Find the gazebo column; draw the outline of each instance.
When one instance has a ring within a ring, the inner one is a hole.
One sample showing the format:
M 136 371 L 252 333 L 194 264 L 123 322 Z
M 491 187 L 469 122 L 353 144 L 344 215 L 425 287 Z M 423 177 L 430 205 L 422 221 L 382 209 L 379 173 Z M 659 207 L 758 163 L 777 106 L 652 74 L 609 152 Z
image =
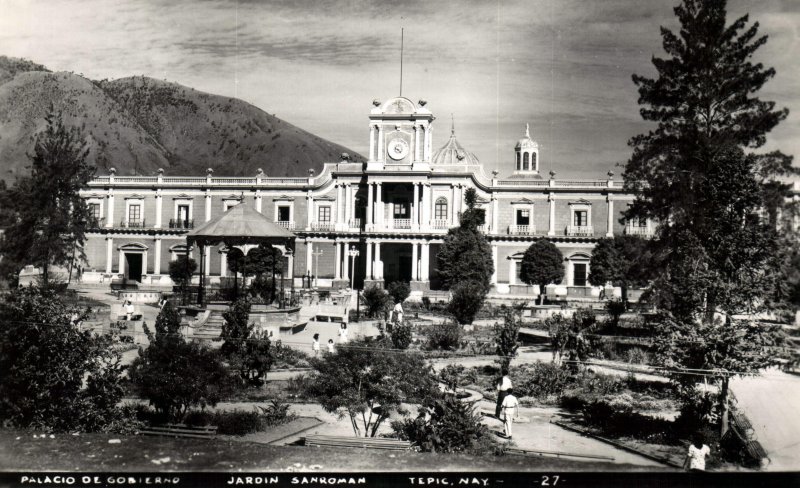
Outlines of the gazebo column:
M 206 246 L 201 244 L 199 247 L 200 257 L 200 272 L 197 303 L 202 306 L 204 302 L 205 273 L 206 267 L 206 261 L 205 257 L 206 253 Z

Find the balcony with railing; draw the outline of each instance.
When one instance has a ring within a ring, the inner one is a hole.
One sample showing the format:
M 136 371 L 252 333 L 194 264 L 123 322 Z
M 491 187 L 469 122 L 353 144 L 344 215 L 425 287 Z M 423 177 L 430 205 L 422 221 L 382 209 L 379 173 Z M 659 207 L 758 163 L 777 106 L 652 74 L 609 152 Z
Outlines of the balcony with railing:
M 411 229 L 411 224 L 412 220 L 410 219 L 398 219 L 396 218 L 391 221 L 393 230 L 394 229 Z
M 348 229 L 353 230 L 361 230 L 363 229 L 362 224 L 362 220 L 359 218 L 355 218 L 350 220 L 347 224 Z
M 130 219 L 126 221 L 124 220 L 120 222 L 120 228 L 143 228 L 147 225 L 145 219 Z
M 478 231 L 485 234 L 489 234 L 491 231 L 491 226 L 488 224 L 482 224 L 478 226 Z
M 579 236 L 590 237 L 594 235 L 594 231 L 593 226 L 590 225 L 580 226 L 571 225 L 566 227 L 566 236 Z
M 87 227 L 90 228 L 99 228 L 104 227 L 105 223 L 105 218 L 103 217 L 91 217 L 87 219 Z
M 193 219 L 170 219 L 169 224 L 169 229 L 193 229 L 194 227 Z
M 311 229 L 315 231 L 328 232 L 333 232 L 335 229 L 335 224 L 329 221 L 315 221 L 311 223 Z
M 446 230 L 450 228 L 450 224 L 448 220 L 444 219 L 436 219 L 431 221 L 431 228 L 435 230 Z
M 293 221 L 276 221 L 275 223 L 281 227 L 288 230 L 294 230 L 295 228 L 295 222 Z
M 510 225 L 508 228 L 508 235 L 535 235 L 535 225 Z
M 648 226 L 635 226 L 627 225 L 624 231 L 626 235 L 640 236 L 645 237 L 651 237 L 653 234 L 653 230 Z

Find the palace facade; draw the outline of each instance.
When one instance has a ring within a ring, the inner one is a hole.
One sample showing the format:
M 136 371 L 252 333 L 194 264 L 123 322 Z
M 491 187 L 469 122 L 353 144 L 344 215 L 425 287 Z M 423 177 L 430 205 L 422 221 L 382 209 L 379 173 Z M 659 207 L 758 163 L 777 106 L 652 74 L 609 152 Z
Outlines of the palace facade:
M 574 297 L 589 295 L 587 276 L 592 249 L 599 238 L 623 234 L 651 235 L 654 229 L 650 222 L 622 222 L 622 213 L 634 199 L 610 173 L 607 179 L 557 179 L 555 173 L 540 175 L 539 147 L 527 131 L 508 155 L 508 175 L 502 178 L 497 170 L 488 176 L 477 158 L 459 143 L 452 128 L 445 144 L 436 150 L 433 134 L 434 117 L 423 100 L 416 103 L 400 96 L 374 105 L 368 117 L 369 154 L 367 163 L 354 163 L 344 154 L 340 162 L 326 163 L 321 174 L 290 178 L 269 176 L 260 171 L 252 177 L 216 177 L 210 169 L 205 177 L 172 176 L 159 171 L 158 176 L 116 176 L 112 168 L 109 175 L 96 177 L 83 192 L 96 220 L 85 247 L 89 263 L 82 276 L 83 282 L 104 283 L 122 277 L 138 281 L 145 287 L 171 286 L 168 263 L 186 252 L 185 233 L 238 204 L 249 205 L 297 235 L 294 254 L 288 257 L 289 272 L 299 288 L 312 275 L 321 287 L 359 287 L 370 283 L 409 282 L 417 294 L 442 288 L 437 276 L 436 256 L 448 229 L 458 225 L 466 189 L 475 187 L 487 221 L 482 228 L 492 248 L 495 271 L 492 281 L 494 295 L 527 296 L 534 291 L 519 280 L 522 255 L 534 240 L 545 237 L 555 243 L 565 257 L 565 284 Z M 226 263 L 226 248 L 206 249 L 204 268 L 209 284 L 231 274 Z M 198 248 L 190 251 L 199 263 Z

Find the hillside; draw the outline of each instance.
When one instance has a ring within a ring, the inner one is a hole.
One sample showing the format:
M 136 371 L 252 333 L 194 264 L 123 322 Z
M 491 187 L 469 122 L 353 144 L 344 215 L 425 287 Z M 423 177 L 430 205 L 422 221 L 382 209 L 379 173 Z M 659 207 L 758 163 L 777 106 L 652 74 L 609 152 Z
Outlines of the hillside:
M 43 128 L 46 111 L 51 104 L 61 112 L 66 123 L 81 129 L 90 147 L 90 158 L 100 174 L 115 166 L 119 174 L 154 174 L 158 168 L 164 168 L 167 174 L 204 175 L 209 166 L 220 176 L 254 175 L 259 167 L 273 176 L 304 176 L 310 168 L 319 172 L 325 162 L 338 160 L 342 152 L 348 152 L 358 160 L 363 159 L 348 149 L 316 136 L 241 100 L 203 93 L 181 85 L 142 77 L 127 78 L 111 81 L 94 82 L 76 74 L 61 72 L 53 73 L 34 63 L 0 56 L 0 179 L 8 181 L 28 171 L 29 162 L 26 153 L 31 152 L 35 134 Z

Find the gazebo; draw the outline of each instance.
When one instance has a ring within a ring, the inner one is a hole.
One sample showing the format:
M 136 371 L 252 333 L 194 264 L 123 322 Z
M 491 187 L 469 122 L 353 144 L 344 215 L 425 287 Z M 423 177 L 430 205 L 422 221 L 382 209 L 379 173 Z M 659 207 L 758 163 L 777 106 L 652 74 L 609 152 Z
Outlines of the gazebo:
M 291 232 L 276 224 L 250 206 L 241 203 L 186 234 L 187 243 L 186 250 L 188 258 L 192 245 L 197 244 L 200 250 L 200 278 L 198 292 L 198 303 L 202 304 L 204 300 L 205 276 L 205 247 L 217 245 L 221 243 L 229 248 L 238 247 L 244 251 L 243 246 L 266 244 L 281 251 L 284 256 L 293 256 L 295 245 L 295 235 Z M 291 258 L 287 275 L 292 279 Z

